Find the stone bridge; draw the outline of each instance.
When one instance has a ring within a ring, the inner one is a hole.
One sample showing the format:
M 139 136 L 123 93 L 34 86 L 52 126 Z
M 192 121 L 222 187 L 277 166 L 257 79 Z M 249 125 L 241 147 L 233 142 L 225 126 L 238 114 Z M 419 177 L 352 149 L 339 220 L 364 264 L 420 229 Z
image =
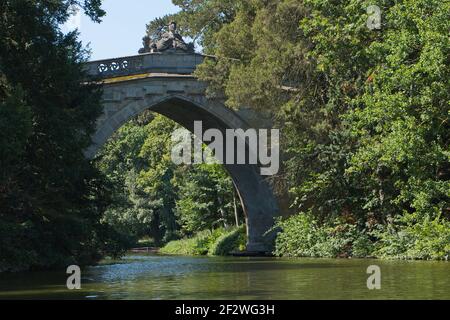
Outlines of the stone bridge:
M 222 99 L 210 99 L 205 96 L 206 83 L 199 81 L 193 74 L 198 64 L 209 58 L 199 54 L 174 51 L 166 51 L 86 63 L 88 73 L 103 83 L 103 100 L 104 112 L 97 122 L 97 132 L 92 136 L 93 144 L 85 153 L 90 158 L 94 158 L 99 149 L 117 129 L 129 120 L 148 109 L 172 119 L 192 132 L 194 121 L 203 121 L 203 131 L 215 127 L 223 132 L 227 129 L 270 128 L 270 123 L 260 115 L 244 108 L 234 111 L 225 106 Z M 278 205 L 270 185 L 260 173 L 259 166 L 250 164 L 224 164 L 226 170 L 230 173 L 239 195 L 246 216 L 248 240 L 247 251 L 259 253 L 271 250 L 272 234 L 265 234 L 273 226 L 273 219 L 278 213 Z

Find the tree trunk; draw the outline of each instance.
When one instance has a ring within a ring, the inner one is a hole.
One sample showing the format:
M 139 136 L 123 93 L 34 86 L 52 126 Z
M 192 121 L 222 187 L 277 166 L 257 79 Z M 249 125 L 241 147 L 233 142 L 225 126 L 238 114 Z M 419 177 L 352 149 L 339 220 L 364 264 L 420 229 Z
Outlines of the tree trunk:
M 233 192 L 233 201 L 234 211 L 236 226 L 239 227 L 239 221 L 237 205 L 236 200 L 235 192 Z

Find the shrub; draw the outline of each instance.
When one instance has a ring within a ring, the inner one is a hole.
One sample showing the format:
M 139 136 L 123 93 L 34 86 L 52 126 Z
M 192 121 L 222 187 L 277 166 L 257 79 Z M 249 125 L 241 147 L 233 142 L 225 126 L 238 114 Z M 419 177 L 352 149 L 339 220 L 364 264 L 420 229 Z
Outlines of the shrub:
M 380 239 L 377 248 L 376 255 L 383 258 L 420 259 L 434 259 L 438 260 L 443 259 L 447 259 L 450 255 L 450 222 L 437 214 L 435 219 L 428 216 L 420 217 L 418 213 L 409 214 L 405 212 L 402 216 L 395 219 L 377 235 Z
M 302 213 L 291 217 L 285 220 L 279 220 L 277 224 L 282 230 L 277 236 L 274 254 L 278 256 L 297 257 L 353 257 L 362 258 L 367 257 L 436 260 L 448 259 L 450 255 L 450 222 L 444 218 L 441 218 L 438 212 L 431 216 L 426 214 L 425 218 L 421 212 L 410 213 L 406 212 L 392 220 L 386 225 L 379 225 L 370 232 L 354 223 L 348 223 L 339 219 L 324 222 L 320 224 L 310 213 Z
M 293 216 L 283 221 L 279 220 L 276 225 L 282 230 L 277 236 L 274 254 L 278 256 L 299 257 L 366 257 L 371 256 L 374 249 L 373 244 L 363 228 L 361 231 L 356 224 L 347 223 L 338 219 L 321 224 L 309 213 L 303 213 Z
M 160 252 L 165 254 L 188 255 L 204 255 L 208 254 L 209 249 L 218 238 L 224 233 L 224 229 L 216 229 L 212 231 L 206 230 L 199 232 L 192 237 L 179 240 L 172 241 L 168 243 L 162 248 L 161 247 Z
M 224 256 L 229 254 L 234 251 L 240 251 L 245 248 L 246 238 L 246 231 L 245 226 L 241 226 L 241 227 L 233 229 L 233 230 L 223 234 L 213 243 L 209 250 L 208 254 L 216 256 Z
M 208 230 L 201 231 L 190 238 L 172 241 L 159 250 L 164 254 L 187 255 L 226 255 L 235 250 L 241 250 L 245 245 L 246 240 L 245 227 L 243 227 L 236 229 L 226 230 L 222 228 L 216 229 L 212 231 Z

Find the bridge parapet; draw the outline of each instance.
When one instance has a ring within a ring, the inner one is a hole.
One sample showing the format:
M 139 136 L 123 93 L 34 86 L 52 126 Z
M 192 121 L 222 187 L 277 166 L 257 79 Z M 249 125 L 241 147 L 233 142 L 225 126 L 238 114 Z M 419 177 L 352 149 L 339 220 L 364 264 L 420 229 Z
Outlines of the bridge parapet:
M 157 52 L 124 57 L 118 58 L 101 60 L 89 62 L 85 64 L 88 75 L 103 79 L 108 78 L 146 73 L 187 74 L 192 74 L 195 70 L 197 66 L 203 62 L 204 56 L 196 53 L 164 52 L 163 53 Z

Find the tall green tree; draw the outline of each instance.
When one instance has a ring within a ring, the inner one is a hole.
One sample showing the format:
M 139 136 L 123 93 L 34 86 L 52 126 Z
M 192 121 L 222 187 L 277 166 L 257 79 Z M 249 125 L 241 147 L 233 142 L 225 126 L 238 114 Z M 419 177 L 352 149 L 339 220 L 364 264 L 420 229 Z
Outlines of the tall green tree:
M 95 121 L 101 112 L 100 100 L 101 92 L 97 86 L 87 84 L 82 64 L 88 56 L 78 40 L 76 31 L 64 35 L 59 27 L 68 19 L 71 5 L 78 5 L 96 22 L 104 15 L 98 0 L 74 1 L 1 1 L 0 6 L 0 144 L 1 169 L 0 176 L 0 271 L 59 266 L 72 263 L 91 263 L 106 253 L 117 254 L 118 244 L 110 238 L 110 229 L 100 222 L 107 199 L 101 176 L 84 157 L 83 151 L 89 144 Z

